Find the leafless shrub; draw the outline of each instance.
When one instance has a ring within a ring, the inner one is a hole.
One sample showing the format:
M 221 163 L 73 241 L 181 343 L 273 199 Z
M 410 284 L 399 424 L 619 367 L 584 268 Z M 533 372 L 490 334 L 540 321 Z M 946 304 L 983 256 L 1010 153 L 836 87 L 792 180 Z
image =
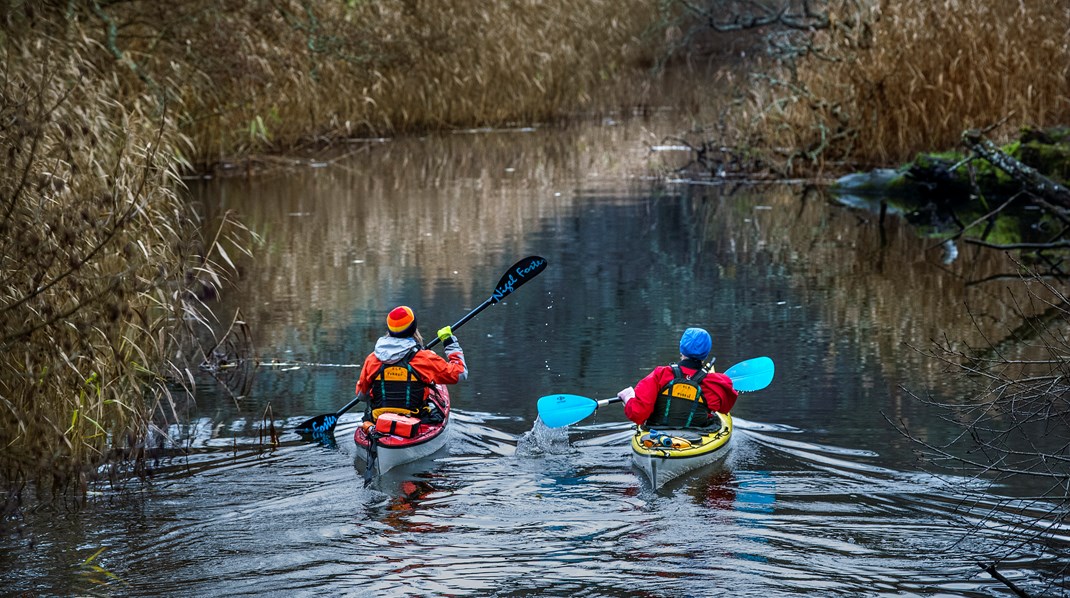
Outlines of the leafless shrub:
M 949 476 L 957 492 L 969 499 L 964 504 L 963 519 L 971 530 L 990 525 L 1013 525 L 1017 532 L 1014 539 L 989 556 L 995 561 L 1018 553 L 1025 544 L 1047 546 L 1062 563 L 1070 563 L 1070 548 L 1065 541 L 1063 526 L 1070 514 L 1070 320 L 1070 301 L 1062 290 L 1038 274 L 1032 273 L 1019 264 L 1024 279 L 1029 282 L 1027 296 L 1010 298 L 1022 316 L 1023 324 L 999 338 L 986 337 L 983 346 L 970 346 L 943 338 L 922 352 L 945 365 L 949 375 L 973 383 L 974 390 L 960 400 L 910 394 L 929 405 L 937 415 L 960 431 L 946 442 L 915 435 L 903 421 L 891 422 L 918 445 L 921 458 L 938 473 Z M 1011 496 L 993 504 L 993 496 L 1000 494 Z M 992 493 L 993 486 L 1003 489 Z
M 900 163 L 923 151 L 941 151 L 958 147 L 961 131 L 1002 123 L 994 135 L 1003 142 L 1024 126 L 1044 127 L 1067 122 L 1070 115 L 1070 38 L 1066 24 L 1070 15 L 1065 4 L 1031 0 L 1016 2 L 962 0 L 934 3 L 921 0 L 865 2 L 854 0 L 766 0 L 752 3 L 732 0 L 680 1 L 670 3 L 686 24 L 680 44 L 693 40 L 699 30 L 726 32 L 753 30 L 765 34 L 765 57 L 748 63 L 755 85 L 731 114 L 740 137 L 714 139 L 716 145 L 753 147 L 765 153 L 767 163 L 776 162 L 782 176 L 845 170 Z

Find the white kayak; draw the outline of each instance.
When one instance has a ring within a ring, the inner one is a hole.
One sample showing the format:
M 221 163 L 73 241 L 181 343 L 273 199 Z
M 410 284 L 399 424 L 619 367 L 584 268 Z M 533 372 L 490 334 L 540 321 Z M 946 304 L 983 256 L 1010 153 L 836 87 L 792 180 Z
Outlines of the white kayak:
M 443 415 L 441 423 L 421 423 L 414 438 L 406 438 L 389 434 L 385 435 L 376 434 L 371 472 L 366 472 L 366 481 L 371 474 L 380 475 L 396 467 L 430 456 L 446 445 L 449 436 L 450 412 L 450 398 L 445 385 L 437 385 L 436 396 L 432 397 Z M 366 467 L 369 460 L 369 448 L 373 441 L 365 427 L 358 427 L 354 434 L 357 458 L 364 461 Z
M 645 475 L 655 489 L 659 488 L 669 481 L 698 468 L 721 460 L 728 454 L 733 428 L 731 415 L 718 413 L 722 425 L 718 428 L 690 429 L 645 429 L 638 426 L 631 442 L 633 464 Z

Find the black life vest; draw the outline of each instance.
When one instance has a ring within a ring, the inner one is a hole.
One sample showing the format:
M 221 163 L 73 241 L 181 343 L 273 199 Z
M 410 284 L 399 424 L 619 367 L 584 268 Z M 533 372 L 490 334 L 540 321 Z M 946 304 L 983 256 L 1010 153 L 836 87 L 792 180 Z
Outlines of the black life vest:
M 685 375 L 678 364 L 674 363 L 671 366 L 674 376 L 659 392 L 652 412 L 646 423 L 648 427 L 656 426 L 663 427 L 705 427 L 720 419 L 714 413 L 711 419 L 703 393 L 701 384 L 708 372 L 702 367 L 690 376 Z
M 425 389 L 429 386 L 410 364 L 410 360 L 417 353 L 418 348 L 410 352 L 398 362 L 390 363 L 383 363 L 373 378 L 369 390 L 371 397 L 369 404 L 371 410 L 386 408 L 419 411 L 425 407 Z

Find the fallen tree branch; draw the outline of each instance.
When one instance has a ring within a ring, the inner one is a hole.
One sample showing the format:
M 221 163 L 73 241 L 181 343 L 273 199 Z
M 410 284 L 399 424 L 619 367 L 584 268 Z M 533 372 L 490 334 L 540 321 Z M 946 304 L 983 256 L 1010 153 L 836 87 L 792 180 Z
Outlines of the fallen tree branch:
M 1027 190 L 1044 200 L 1063 208 L 1070 208 L 1070 189 L 1051 179 L 1002 151 L 990 141 L 982 137 L 982 133 L 975 129 L 964 131 L 962 137 L 963 143 L 972 151 L 1017 181 L 1021 182 Z
M 970 238 L 965 238 L 964 242 L 990 248 L 1006 250 L 1025 249 L 1041 249 L 1070 248 L 1070 240 L 1061 240 L 1043 243 L 1023 243 L 997 244 Z
M 1003 583 L 1017 595 L 1022 598 L 1030 598 L 1029 594 L 1017 587 L 1014 583 L 998 572 L 994 564 L 985 565 L 978 562 L 978 566 L 995 579 Z

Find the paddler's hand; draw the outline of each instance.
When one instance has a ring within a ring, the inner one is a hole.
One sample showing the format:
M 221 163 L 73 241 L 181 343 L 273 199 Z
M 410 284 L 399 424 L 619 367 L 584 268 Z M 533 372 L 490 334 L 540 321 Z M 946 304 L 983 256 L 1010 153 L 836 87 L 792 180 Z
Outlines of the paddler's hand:
M 449 344 L 450 341 L 453 340 L 453 335 L 451 326 L 447 326 L 438 330 L 437 335 L 440 340 L 445 344 Z
M 450 326 L 446 326 L 438 331 L 438 337 L 443 341 L 444 351 L 447 355 L 460 352 L 461 350 L 458 339 L 452 334 L 452 330 Z
M 635 397 L 635 392 L 633 387 L 630 386 L 618 392 L 617 397 L 626 405 L 628 401 Z

